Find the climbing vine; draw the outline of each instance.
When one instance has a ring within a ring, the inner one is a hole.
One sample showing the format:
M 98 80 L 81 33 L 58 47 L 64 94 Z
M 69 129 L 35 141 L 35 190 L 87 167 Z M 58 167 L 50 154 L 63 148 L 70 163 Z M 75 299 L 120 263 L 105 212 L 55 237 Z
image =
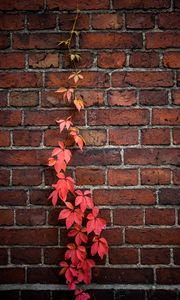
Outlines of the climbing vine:
M 58 220 L 64 220 L 67 231 L 67 235 L 72 241 L 67 244 L 67 249 L 64 256 L 64 260 L 59 263 L 61 268 L 60 275 L 64 275 L 69 289 L 75 291 L 75 300 L 86 300 L 90 298 L 89 294 L 79 287 L 79 284 L 90 284 L 91 280 L 91 270 L 95 265 L 94 255 L 98 255 L 102 260 L 108 251 L 108 244 L 106 239 L 101 236 L 102 231 L 106 225 L 106 221 L 98 216 L 99 210 L 95 204 L 90 190 L 85 190 L 76 189 L 74 179 L 70 176 L 66 176 L 66 172 L 67 166 L 70 162 L 72 157 L 72 151 L 71 146 L 76 145 L 82 152 L 85 145 L 85 140 L 81 135 L 79 129 L 74 125 L 73 114 L 64 119 L 61 119 L 56 121 L 59 126 L 60 134 L 65 131 L 67 135 L 65 141 L 58 141 L 58 146 L 52 151 L 51 156 L 48 161 L 48 165 L 54 168 L 57 178 L 57 182 L 52 184 L 53 190 L 49 197 L 54 207 L 56 206 L 59 200 L 63 202 L 64 208 L 59 212 Z M 80 13 L 77 5 L 76 15 L 68 39 L 59 42 L 60 46 L 66 46 L 70 60 L 72 64 L 73 71 L 68 78 L 70 84 L 66 87 L 61 87 L 55 92 L 62 94 L 65 101 L 73 104 L 75 109 L 79 112 L 84 108 L 85 104 L 84 100 L 77 96 L 77 89 L 80 83 L 84 79 L 82 74 L 78 69 L 78 64 L 81 58 L 79 53 L 72 49 L 72 41 L 74 37 L 79 35 L 79 32 L 75 30 L 77 21 Z

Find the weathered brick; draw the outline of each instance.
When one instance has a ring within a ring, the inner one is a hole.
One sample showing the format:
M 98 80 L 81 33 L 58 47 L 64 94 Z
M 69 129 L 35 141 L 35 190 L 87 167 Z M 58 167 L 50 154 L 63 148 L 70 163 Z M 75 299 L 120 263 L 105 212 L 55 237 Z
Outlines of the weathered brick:
M 180 249 L 179 248 L 175 248 L 173 249 L 174 263 L 178 265 L 180 264 Z
M 8 262 L 8 254 L 7 249 L 3 248 L 0 248 L 0 265 L 6 265 Z
M 115 109 L 117 110 L 111 109 L 103 109 L 99 110 L 89 110 L 88 113 L 88 124 L 91 125 L 144 125 L 148 124 L 149 120 L 149 114 L 148 110 L 144 109 L 138 110 L 140 109 Z
M 20 209 L 16 210 L 16 224 L 18 225 L 33 226 L 40 225 L 44 225 L 46 220 L 46 213 L 44 209 L 40 208 L 35 208 L 37 209 L 31 208 L 33 209 Z
M 83 9 L 88 10 L 108 9 L 109 7 L 109 0 L 95 0 L 89 1 L 79 0 L 79 7 L 80 7 L 82 11 Z M 48 8 L 53 10 L 55 9 L 68 10 L 72 10 L 76 9 L 77 5 L 77 4 L 75 0 L 68 0 L 65 2 L 62 0 L 48 0 Z
M 173 172 L 173 183 L 176 185 L 180 185 L 180 168 L 176 168 L 178 169 L 174 169 Z
M 180 46 L 180 33 L 176 32 L 155 32 L 151 33 L 146 33 L 146 48 L 149 49 L 154 49 L 163 48 L 161 49 L 170 48 L 179 48 Z
M 169 68 L 180 68 L 180 52 L 167 52 L 164 54 L 163 61 L 164 66 L 168 67 Z
M 9 127 L 21 125 L 21 111 L 5 110 L 7 111 L 0 111 L 0 125 L 5 127 Z
M 137 101 L 136 98 L 136 92 L 133 90 L 119 90 L 110 90 L 108 94 L 108 101 L 109 105 L 114 106 L 130 106 L 135 105 Z
M 161 268 L 157 269 L 156 273 L 157 275 L 157 283 L 162 284 L 171 284 L 169 285 L 179 284 L 180 282 L 180 269 L 178 268 L 174 268 L 170 267 L 172 268 Z
M 0 30 L 19 30 L 24 29 L 24 15 L 16 14 L 1 14 L 0 25 Z
M 155 23 L 155 19 L 153 15 L 151 14 L 145 13 L 147 14 L 141 13 L 128 13 L 126 16 L 126 27 L 130 29 L 150 29 L 154 27 Z
M 3 186 L 8 186 L 10 182 L 10 171 L 6 169 L 1 168 L 0 171 L 0 185 Z
M 59 66 L 59 62 L 58 53 L 31 53 L 29 56 L 29 67 L 34 69 L 35 68 L 57 68 Z
M 163 264 L 169 264 L 170 262 L 170 253 L 169 249 L 163 248 L 142 248 L 141 251 L 141 263 L 146 265 Z
M 6 49 L 10 47 L 10 41 L 9 34 L 3 33 L 5 34 L 1 33 L 0 40 L 0 49 Z
M 129 63 L 130 67 L 141 68 L 151 68 L 158 67 L 159 65 L 159 57 L 158 53 L 152 52 L 133 52 L 130 57 L 130 61 Z
M 179 189 L 167 188 L 165 189 L 161 189 L 159 193 L 159 200 L 160 204 L 165 205 L 175 205 L 180 203 L 180 191 Z
M 143 9 L 158 8 L 156 9 L 163 8 L 169 8 L 170 6 L 170 0 L 151 0 L 147 1 L 131 0 L 120 0 L 122 1 L 117 0 L 113 0 L 113 7 L 116 9 Z
M 171 209 L 165 209 L 147 208 L 145 214 L 145 223 L 148 225 L 174 225 L 175 223 L 175 210 Z
M 173 74 L 170 72 L 165 71 L 163 72 L 152 71 L 147 72 L 143 71 L 131 71 L 129 72 L 114 72 L 112 75 L 112 86 L 115 87 L 138 87 L 142 88 L 146 87 L 150 88 L 151 87 L 169 87 L 173 86 Z
M 7 284 L 22 283 L 22 285 L 25 281 L 25 270 L 24 268 L 14 267 L 9 267 L 7 268 L 0 268 L 0 283 L 3 284 Z
M 80 53 L 79 51 L 80 57 L 80 59 L 78 63 L 78 69 L 85 68 L 85 69 L 90 68 L 93 66 L 93 57 L 94 57 L 93 53 L 89 52 L 81 51 Z M 67 68 L 69 69 L 74 68 L 74 63 L 71 61 L 69 53 L 64 53 L 62 61 L 63 65 L 63 68 Z
M 37 130 L 14 130 L 13 135 L 13 144 L 16 146 L 39 146 L 41 141 L 41 131 Z
M 122 247 L 124 248 L 110 248 L 109 251 L 109 258 L 110 264 L 137 264 L 138 262 L 138 253 L 137 249 L 131 248 L 126 248 Z
M 144 185 L 165 185 L 170 184 L 171 180 L 171 173 L 170 169 L 164 168 L 146 168 L 141 170 L 141 184 Z
M 150 128 L 146 129 L 142 129 L 142 144 L 149 145 L 169 145 L 170 143 L 170 130 L 166 128 L 165 129 L 159 128 Z
M 14 206 L 14 205 L 18 206 L 25 205 L 26 203 L 27 196 L 25 191 L 23 190 L 9 190 L 3 191 L 4 190 L 0 191 L 0 199 L 1 205 L 10 206 Z
M 28 72 L 18 72 L 20 73 L 15 72 L 9 73 L 1 72 L 0 81 L 0 87 L 3 88 L 23 88 L 28 87 L 26 88 L 41 87 L 42 85 L 42 74 L 38 73 Z
M 174 90 L 173 92 L 172 90 L 172 94 L 173 104 L 178 105 L 180 105 L 180 90 Z
M 93 168 L 76 168 L 75 172 L 76 176 L 76 184 L 79 185 L 100 185 L 104 184 L 105 180 L 105 172 L 103 169 Z
M 20 69 L 25 67 L 25 58 L 23 53 L 18 53 L 12 52 L 14 53 L 0 53 L 0 68 L 3 69 Z
M 12 184 L 15 185 L 19 186 L 24 185 L 40 185 L 42 182 L 42 173 L 40 169 L 33 169 L 28 168 L 24 169 L 13 169 L 12 174 Z
M 146 189 L 124 189 L 118 190 L 112 189 L 114 190 L 106 189 L 98 189 L 93 191 L 94 200 L 95 198 L 98 205 L 147 205 L 151 205 L 155 203 L 156 199 L 155 195 L 153 191 L 154 190 Z
M 141 90 L 139 95 L 140 103 L 143 105 L 160 105 L 164 105 L 168 103 L 168 94 L 166 90 Z
M 65 283 L 63 278 L 59 276 L 59 268 L 45 267 L 29 267 L 27 271 L 27 282 L 30 283 L 38 283 L 36 282 L 43 284 L 53 283 L 54 284 Z
M 110 144 L 117 145 L 133 145 L 138 144 L 138 130 L 133 128 L 122 128 L 116 127 L 114 128 L 110 128 L 109 133 L 109 138 Z
M 10 95 L 9 100 L 10 98 L 10 105 L 13 106 L 20 106 L 18 107 L 27 106 L 37 106 L 39 101 L 38 100 L 38 94 L 37 92 L 23 91 L 17 91 L 19 92 L 13 91 L 15 92 L 11 92 Z
M 41 249 L 39 248 L 21 248 L 17 247 L 19 248 L 12 248 L 11 251 L 11 262 L 14 264 L 37 264 L 41 263 Z
M 61 14 L 59 17 L 59 26 L 61 30 L 71 30 L 73 25 L 73 21 L 75 20 L 75 14 Z M 83 14 L 83 12 L 81 12 L 81 17 L 77 19 L 76 28 L 76 30 L 87 30 L 89 27 L 89 15 L 87 14 Z
M 24 165 L 29 166 L 33 166 L 46 165 L 47 167 L 47 157 L 49 157 L 51 151 L 49 150 L 31 150 L 27 149 L 29 150 L 4 150 L 0 151 L 0 165 L 4 165 L 21 166 L 21 165 L 24 166 Z
M 152 121 L 153 125 L 179 125 L 180 123 L 180 109 L 167 109 L 169 108 L 160 109 L 156 108 L 158 109 L 153 109 L 152 116 Z
M 20 0 L 15 1 L 13 0 L 8 0 L 6 1 L 2 1 L 0 4 L 0 10 L 28 10 L 33 11 L 43 9 L 44 3 L 44 1 L 42 0 L 33 0 L 30 2 L 27 0 L 22 1 Z
M 122 28 L 123 22 L 123 20 L 122 15 L 115 13 L 106 14 L 101 13 L 103 14 L 96 14 L 92 15 L 92 28 L 95 29 L 118 29 Z
M 9 209 L 0 209 L 0 225 L 2 226 L 7 225 L 5 226 L 13 225 L 14 221 L 14 215 L 13 210 Z
M 170 12 L 166 13 L 162 13 L 158 15 L 158 24 L 159 28 L 164 29 L 179 29 L 180 27 L 180 13 L 176 12 Z
M 98 67 L 103 68 L 121 68 L 125 65 L 126 61 L 126 56 L 124 52 L 120 52 L 114 51 L 112 52 L 100 52 L 98 55 L 97 59 L 97 63 Z
M 10 145 L 10 132 L 8 131 L 0 131 L 0 145 L 1 147 L 5 147 Z
M 0 91 L 0 107 L 6 107 L 7 105 L 7 92 L 5 91 Z
M 137 169 L 109 169 L 108 172 L 108 184 L 111 185 L 118 185 L 122 186 L 127 185 L 125 186 L 132 185 L 137 185 L 138 183 L 138 173 Z
M 113 49 L 115 48 L 124 49 L 141 48 L 142 44 L 142 35 L 139 33 L 124 33 L 126 32 L 118 33 L 96 33 L 92 32 L 94 33 L 83 33 L 81 34 L 80 45 L 81 48 L 108 49 L 108 48 Z
M 113 211 L 113 224 L 116 225 L 126 226 L 130 225 L 131 226 L 142 225 L 143 223 L 143 211 L 140 209 L 116 209 L 114 210 Z
M 37 30 L 52 29 L 56 27 L 56 15 L 54 14 L 39 14 L 37 15 L 33 14 L 28 16 L 28 20 L 27 23 L 28 29 L 33 30 Z

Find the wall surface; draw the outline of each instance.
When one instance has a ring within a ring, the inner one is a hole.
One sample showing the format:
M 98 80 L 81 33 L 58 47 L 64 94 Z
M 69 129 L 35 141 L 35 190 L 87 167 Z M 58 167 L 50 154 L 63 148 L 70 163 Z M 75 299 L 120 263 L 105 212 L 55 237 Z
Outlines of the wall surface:
M 178 167 L 180 160 L 180 111 L 178 107 L 180 103 L 180 73 L 178 69 L 180 65 L 180 0 L 79 0 L 80 16 L 77 27 L 81 32 L 75 43 L 82 58 L 80 64 L 84 78 L 79 94 L 87 101 L 87 109 L 78 114 L 76 120 L 87 143 L 86 149 L 82 154 L 76 150 L 69 170 L 74 176 L 78 186 L 92 189 L 95 202 L 109 223 L 105 235 L 110 245 L 109 256 L 93 270 L 91 290 L 94 299 L 123 300 L 177 300 L 180 281 L 180 214 L 177 207 L 180 202 L 178 186 L 180 182 L 180 171 Z M 72 299 L 71 294 L 64 290 L 65 286 L 62 278 L 58 276 L 59 269 L 58 262 L 62 259 L 66 243 L 65 229 L 56 221 L 60 207 L 53 209 L 47 198 L 51 190 L 50 186 L 55 180 L 54 174 L 47 166 L 47 160 L 52 149 L 56 145 L 59 134 L 55 120 L 69 115 L 70 109 L 54 91 L 61 86 L 68 85 L 67 75 L 70 71 L 70 64 L 66 51 L 57 46 L 58 41 L 67 37 L 68 30 L 71 28 L 76 6 L 76 0 L 0 0 L 0 67 L 1 71 L 0 78 L 0 147 L 0 186 L 0 299 L 36 299 L 41 300 Z

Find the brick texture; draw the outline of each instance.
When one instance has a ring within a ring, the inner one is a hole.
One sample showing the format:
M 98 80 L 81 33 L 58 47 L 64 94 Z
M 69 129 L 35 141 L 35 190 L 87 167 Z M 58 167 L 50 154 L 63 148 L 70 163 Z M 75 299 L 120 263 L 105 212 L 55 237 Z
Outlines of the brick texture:
M 79 8 L 81 12 L 76 29 L 80 34 L 73 39 L 72 46 L 81 56 L 79 67 L 84 77 L 76 95 L 85 100 L 87 109 L 75 114 L 74 119 L 86 141 L 86 148 L 82 153 L 75 149 L 68 171 L 81 189 L 91 189 L 95 202 L 99 206 L 101 215 L 107 219 L 107 228 L 104 233 L 109 242 L 109 256 L 102 261 L 98 260 L 92 275 L 93 283 L 99 284 L 99 289 L 95 290 L 94 285 L 89 287 L 93 299 L 116 300 L 177 300 L 180 296 L 178 290 L 180 282 L 180 213 L 178 205 L 180 204 L 180 108 L 180 0 L 79 0 Z M 72 113 L 72 105 L 63 100 L 63 96 L 54 92 L 61 86 L 69 86 L 68 78 L 72 68 L 68 54 L 63 46 L 59 47 L 57 42 L 67 38 L 75 16 L 76 0 L 0 0 L 0 181 L 0 284 L 9 286 L 0 290 L 0 299 L 27 300 L 48 300 L 73 299 L 72 291 L 63 290 L 64 279 L 58 276 L 58 262 L 62 260 L 67 239 L 65 230 L 57 219 L 61 207 L 53 208 L 48 198 L 51 190 L 51 185 L 57 178 L 47 165 L 49 155 L 60 137 L 56 123 L 57 119 L 65 118 Z M 44 284 L 42 289 L 36 289 L 36 284 Z M 31 288 L 25 289 L 26 284 L 32 284 Z M 108 289 L 103 288 L 108 283 Z M 53 284 L 57 284 L 55 291 Z

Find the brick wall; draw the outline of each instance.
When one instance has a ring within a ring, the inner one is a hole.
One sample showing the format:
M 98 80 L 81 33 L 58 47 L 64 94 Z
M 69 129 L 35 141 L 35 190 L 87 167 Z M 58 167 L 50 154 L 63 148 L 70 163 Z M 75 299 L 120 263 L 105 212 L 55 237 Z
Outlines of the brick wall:
M 180 142 L 180 111 L 178 107 L 180 100 L 179 80 L 180 54 L 180 0 L 79 0 L 79 6 L 82 12 L 76 29 L 81 30 L 80 38 L 75 41 L 82 58 L 80 64 L 84 78 L 79 94 L 87 100 L 87 109 L 76 116 L 76 124 L 82 128 L 82 133 L 88 144 L 83 154 L 76 151 L 69 169 L 75 178 L 78 186 L 92 189 L 95 201 L 108 221 L 108 226 L 105 233 L 110 245 L 109 256 L 93 270 L 93 283 L 90 287 L 94 299 L 123 300 L 177 300 L 180 281 L 180 214 L 178 210 L 180 199 L 178 187 L 180 180 L 178 165 L 180 158 L 179 146 Z M 50 185 L 55 179 L 53 172 L 47 166 L 47 160 L 52 148 L 56 145 L 59 133 L 55 123 L 56 119 L 69 115 L 71 109 L 53 92 L 59 87 L 67 84 L 67 75 L 70 71 L 70 64 L 66 52 L 57 46 L 57 42 L 66 37 L 72 23 L 76 1 L 72 0 L 0 0 L 0 21 L 0 103 L 1 107 L 0 116 L 0 166 L 0 226 L 0 295 L 2 299 L 72 299 L 71 295 L 64 291 L 64 280 L 58 277 L 58 262 L 62 259 L 66 242 L 65 230 L 56 220 L 60 208 L 53 209 L 47 199 L 50 192 Z

